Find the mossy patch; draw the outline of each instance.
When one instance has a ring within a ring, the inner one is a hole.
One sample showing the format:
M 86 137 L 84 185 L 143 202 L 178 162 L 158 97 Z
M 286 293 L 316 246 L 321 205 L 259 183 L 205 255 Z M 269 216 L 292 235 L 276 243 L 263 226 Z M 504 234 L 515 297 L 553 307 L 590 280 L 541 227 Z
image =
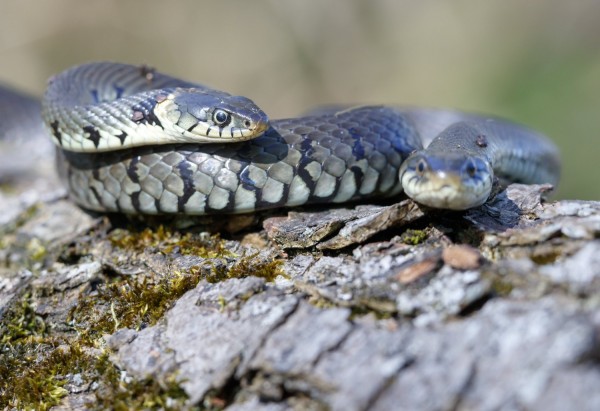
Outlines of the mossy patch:
M 82 372 L 86 363 L 83 352 L 77 344 L 73 345 L 51 335 L 53 327 L 48 325 L 42 317 L 36 314 L 32 296 L 28 293 L 10 308 L 0 323 L 0 382 L 0 409 L 11 407 L 27 410 L 45 410 L 59 403 L 61 398 L 68 393 L 63 387 L 68 382 L 68 375 Z
M 429 236 L 428 230 L 421 230 L 409 229 L 404 231 L 400 237 L 402 242 L 408 245 L 417 245 L 423 243 Z
M 155 324 L 184 293 L 194 288 L 203 278 L 213 283 L 233 278 L 257 276 L 272 282 L 278 275 L 283 275 L 282 262 L 257 254 L 238 257 L 225 247 L 225 241 L 216 236 L 172 233 L 162 227 L 154 231 L 147 229 L 137 233 L 115 230 L 109 236 L 112 245 L 129 251 L 170 255 L 190 255 L 203 258 L 202 266 L 174 269 L 166 274 L 151 273 L 135 276 L 106 276 L 105 282 L 92 284 L 87 295 L 81 296 L 74 307 L 68 312 L 49 319 L 37 314 L 35 304 L 45 298 L 58 299 L 62 298 L 60 293 L 48 296 L 25 294 L 6 312 L 0 323 L 0 409 L 8 408 L 45 410 L 59 403 L 75 386 L 87 393 L 92 401 L 88 406 L 92 409 L 193 409 L 186 403 L 187 396 L 174 375 L 159 379 L 153 378 L 140 380 L 128 377 L 109 360 L 102 337 L 120 328 L 140 329 Z M 221 409 L 219 398 L 215 396 L 214 401 L 201 405 L 201 409 Z
M 97 389 L 93 390 L 96 400 L 87 407 L 100 410 L 109 409 L 124 410 L 159 409 L 172 410 L 184 408 L 188 397 L 176 381 L 175 376 L 169 376 L 162 380 L 150 379 L 139 380 L 123 377 L 121 371 L 110 362 L 99 338 L 104 330 L 102 323 L 109 333 L 115 326 L 115 318 L 121 321 L 155 321 L 168 304 L 164 295 L 169 294 L 180 295 L 198 281 L 192 274 L 161 281 L 142 293 L 143 281 L 139 282 L 139 287 L 130 285 L 129 279 L 108 284 L 109 290 L 100 294 L 105 298 L 122 299 L 104 315 L 100 314 L 101 321 L 96 324 L 92 322 L 78 323 L 78 321 L 93 318 L 74 318 L 68 323 L 79 332 L 64 332 L 66 323 L 50 323 L 35 312 L 34 297 L 28 292 L 8 310 L 0 323 L 0 409 L 11 408 L 27 410 L 46 410 L 59 403 L 69 392 L 65 387 L 77 379 L 82 385 L 97 384 Z M 84 297 L 74 310 L 77 314 L 90 313 L 83 308 L 98 310 L 98 306 Z M 132 297 L 134 293 L 141 293 L 140 297 L 148 304 L 144 307 Z M 126 302 L 133 303 L 130 311 L 123 308 Z M 106 304 L 105 300 L 97 297 L 96 304 Z
M 514 285 L 507 281 L 496 276 L 492 278 L 492 289 L 496 295 L 501 296 L 509 296 L 514 289 Z
M 172 375 L 161 381 L 151 378 L 139 380 L 127 378 L 123 379 L 120 371 L 108 360 L 108 355 L 105 354 L 96 359 L 94 367 L 103 384 L 95 393 L 96 403 L 88 405 L 88 409 L 99 410 L 105 410 L 109 409 L 116 410 L 178 410 L 182 409 L 191 410 L 200 410 L 200 406 L 194 407 L 186 405 L 187 395 L 177 382 L 176 377 Z
M 209 283 L 215 283 L 234 278 L 243 278 L 253 276 L 265 279 L 268 283 L 274 281 L 276 277 L 281 276 L 287 277 L 282 268 L 284 262 L 280 260 L 265 260 L 259 257 L 258 253 L 247 256 L 242 256 L 229 268 L 225 265 L 215 265 L 206 279 Z
M 562 257 L 563 257 L 563 252 L 559 249 L 544 249 L 538 250 L 532 253 L 530 257 L 532 261 L 538 265 L 546 265 L 554 263 Z
M 108 283 L 100 284 L 94 292 L 82 298 L 79 303 L 70 313 L 69 319 L 80 326 L 93 338 L 100 336 L 105 333 L 112 333 L 122 327 L 136 329 L 155 324 L 180 296 L 196 286 L 202 277 L 200 270 L 190 270 L 186 273 L 174 272 L 158 279 L 148 276 L 126 277 Z
M 46 338 L 41 342 L 28 337 L 27 339 L 1 344 L 2 354 L 0 361 L 0 408 L 11 407 L 28 410 L 45 410 L 59 403 L 61 399 L 68 393 L 64 386 L 72 375 L 83 372 L 88 365 L 88 359 L 79 345 L 66 346 L 51 338 Z
M 155 230 L 147 228 L 139 232 L 133 232 L 128 230 L 118 229 L 111 232 L 108 237 L 112 245 L 121 249 L 139 252 L 143 251 L 148 248 L 155 248 L 160 252 L 164 254 L 169 254 L 175 252 L 181 255 L 192 255 L 205 258 L 216 258 L 230 256 L 234 255 L 225 248 L 225 242 L 217 235 L 207 235 L 204 233 L 198 234 L 173 232 L 163 226 L 160 226 Z
M 141 380 L 123 377 L 121 371 L 110 362 L 107 353 L 95 354 L 79 341 L 71 341 L 69 347 L 65 343 L 60 344 L 51 337 L 44 343 L 22 342 L 11 345 L 2 344 L 3 355 L 0 361 L 0 407 L 5 408 L 12 407 L 25 410 L 46 410 L 58 404 L 69 393 L 65 387 L 77 375 L 84 385 L 91 382 L 98 384 L 94 393 L 95 399 L 86 404 L 86 408 L 94 410 L 147 410 L 151 409 L 176 410 L 184 408 L 194 410 L 200 407 L 185 407 L 188 398 L 173 374 L 162 381 L 149 378 Z
M 43 318 L 36 314 L 32 301 L 32 295 L 29 293 L 25 293 L 20 300 L 15 303 L 7 313 L 0 324 L 0 343 L 5 344 L 31 337 L 43 337 L 46 333 L 46 324 Z
M 5 224 L 0 228 L 0 236 L 4 237 L 9 234 L 14 234 L 15 231 L 33 218 L 39 211 L 39 207 L 36 203 L 21 212 L 11 223 Z M 8 243 L 10 244 L 12 241 L 7 242 L 3 241 L 5 244 Z

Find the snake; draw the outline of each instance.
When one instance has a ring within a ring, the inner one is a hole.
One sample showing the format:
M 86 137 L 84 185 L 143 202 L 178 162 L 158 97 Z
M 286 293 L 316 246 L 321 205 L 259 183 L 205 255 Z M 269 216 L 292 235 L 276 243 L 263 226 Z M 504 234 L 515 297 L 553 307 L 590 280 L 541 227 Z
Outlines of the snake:
M 464 211 L 487 202 L 496 183 L 557 184 L 560 174 L 559 150 L 547 137 L 529 128 L 500 118 L 451 110 L 379 105 L 322 108 L 302 116 L 272 120 L 252 100 L 163 74 L 150 67 L 108 62 L 94 62 L 72 67 L 51 78 L 41 104 L 41 114 L 48 133 L 57 147 L 56 161 L 58 172 L 67 185 L 71 198 L 83 208 L 94 211 L 133 214 L 182 214 L 195 215 L 243 213 L 313 204 L 340 204 L 382 198 L 394 198 L 402 193 L 426 207 Z

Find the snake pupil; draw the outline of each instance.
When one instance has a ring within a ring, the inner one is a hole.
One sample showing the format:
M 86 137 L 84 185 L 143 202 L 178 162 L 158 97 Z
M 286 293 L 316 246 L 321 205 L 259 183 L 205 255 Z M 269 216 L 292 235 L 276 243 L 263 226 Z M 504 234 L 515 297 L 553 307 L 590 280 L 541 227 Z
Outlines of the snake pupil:
M 416 169 L 419 174 L 421 174 L 425 172 L 427 166 L 424 160 L 420 160 L 417 165 Z

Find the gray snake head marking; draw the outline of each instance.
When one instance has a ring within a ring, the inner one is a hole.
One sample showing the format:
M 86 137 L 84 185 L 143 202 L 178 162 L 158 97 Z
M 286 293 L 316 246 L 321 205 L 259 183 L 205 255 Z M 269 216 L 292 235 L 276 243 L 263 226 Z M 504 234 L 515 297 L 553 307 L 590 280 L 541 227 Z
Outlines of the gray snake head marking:
M 159 145 L 179 143 L 233 143 L 260 137 L 270 126 L 268 116 L 247 97 L 233 96 L 224 92 L 193 84 L 152 71 L 141 77 L 148 69 L 114 63 L 93 63 L 70 69 L 56 76 L 50 81 L 43 100 L 42 115 L 57 144 L 63 149 L 74 152 L 105 152 L 149 145 Z
M 488 162 L 467 152 L 426 152 L 422 150 L 414 153 L 403 163 L 399 173 L 404 192 L 416 201 L 430 207 L 457 210 L 462 210 L 478 206 L 484 203 L 490 195 L 493 184 L 493 171 Z
M 200 89 L 177 89 L 163 101 L 157 104 L 155 111 L 164 110 L 167 118 L 183 130 L 197 137 L 198 141 L 211 142 L 242 141 L 258 137 L 264 133 L 269 127 L 269 120 L 267 115 L 255 104 L 250 99 L 240 96 L 233 96 L 212 90 L 208 91 Z

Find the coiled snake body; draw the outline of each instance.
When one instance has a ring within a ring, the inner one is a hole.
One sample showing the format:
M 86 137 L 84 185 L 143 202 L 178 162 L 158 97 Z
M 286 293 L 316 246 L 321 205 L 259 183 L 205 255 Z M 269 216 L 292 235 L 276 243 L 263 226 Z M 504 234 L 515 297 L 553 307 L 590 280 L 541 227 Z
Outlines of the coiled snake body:
M 530 183 L 556 183 L 559 173 L 558 153 L 554 145 L 538 133 L 506 121 L 443 110 L 407 109 L 379 106 L 324 110 L 313 115 L 272 121 L 251 101 L 163 75 L 146 68 L 113 63 L 92 63 L 68 70 L 52 79 L 42 103 L 44 120 L 58 147 L 58 168 L 68 184 L 72 197 L 84 208 L 101 211 L 150 214 L 179 213 L 196 214 L 249 212 L 262 209 L 316 203 L 340 203 L 372 197 L 394 196 L 403 190 L 418 202 L 438 208 L 464 209 L 480 205 L 488 198 L 495 175 L 507 181 Z

